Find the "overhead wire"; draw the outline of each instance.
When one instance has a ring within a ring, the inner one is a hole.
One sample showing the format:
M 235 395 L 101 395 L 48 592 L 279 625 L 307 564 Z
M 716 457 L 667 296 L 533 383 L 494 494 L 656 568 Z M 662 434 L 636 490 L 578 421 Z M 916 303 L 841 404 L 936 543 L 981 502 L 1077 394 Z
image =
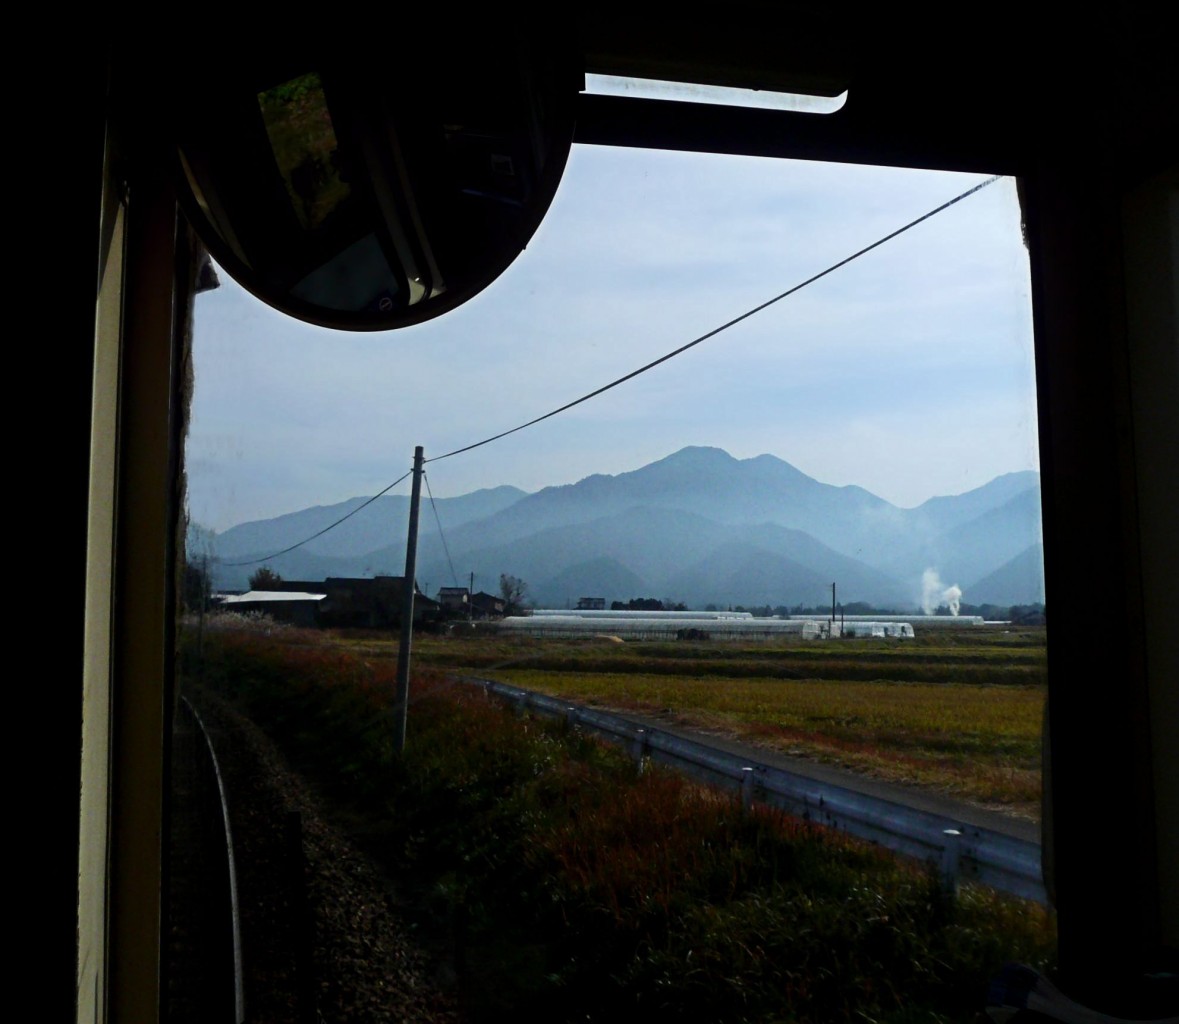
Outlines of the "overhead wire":
M 582 396 L 519 425 L 424 461 L 426 463 L 435 462 L 474 450 L 535 425 L 588 401 L 676 357 L 794 294 L 996 182 L 1002 176 L 993 175 L 956 196 L 788 289 L 650 362 Z M 227 568 L 258 564 L 290 552 L 330 531 L 388 492 L 412 474 L 411 470 L 341 518 L 299 542 L 262 558 L 221 564 Z M 449 561 L 450 557 L 439 519 L 438 526 Z M 457 586 L 457 576 L 451 561 L 451 572 Z M 431 496 L 436 519 L 438 515 Z
M 436 505 L 431 492 L 427 474 L 423 470 L 423 479 L 425 482 L 430 503 L 433 510 L 438 530 L 447 559 L 452 574 L 452 578 L 455 586 L 459 586 L 457 575 L 455 571 Z
M 998 180 L 1002 176 L 994 175 L 928 212 L 799 283 L 719 326 L 633 371 L 576 399 L 531 420 L 471 444 L 453 450 L 424 461 L 435 462 L 479 448 L 544 421 L 600 395 L 664 363 L 777 303 L 958 203 Z
M 292 551 L 323 535 L 341 524 L 381 497 L 409 477 L 413 473 L 412 469 L 354 509 L 327 526 L 297 543 L 262 558 L 236 562 L 225 562 L 219 563 L 224 567 L 239 567 L 262 563 Z

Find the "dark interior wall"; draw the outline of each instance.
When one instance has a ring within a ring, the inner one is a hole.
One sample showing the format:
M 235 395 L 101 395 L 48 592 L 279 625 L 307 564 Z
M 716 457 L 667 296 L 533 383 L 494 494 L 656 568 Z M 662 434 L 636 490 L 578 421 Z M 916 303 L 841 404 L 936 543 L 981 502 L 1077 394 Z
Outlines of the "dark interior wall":
M 849 82 L 849 103 L 837 116 L 810 119 L 753 112 L 689 109 L 585 97 L 577 134 L 582 141 L 1016 173 L 1023 179 L 1034 273 L 1048 587 L 1054 614 L 1050 642 L 1056 872 L 1061 904 L 1061 947 L 1071 979 L 1086 997 L 1115 1009 L 1119 991 L 1133 990 L 1159 943 L 1175 944 L 1179 915 L 1175 846 L 1179 809 L 1171 751 L 1179 749 L 1175 643 L 1157 610 L 1178 570 L 1173 504 L 1179 377 L 1175 371 L 1176 61 L 1161 27 L 1123 15 L 1029 27 L 1000 9 L 963 13 L 970 23 L 829 20 L 786 5 L 796 23 L 783 34 L 766 4 L 756 3 L 707 25 L 654 18 L 609 3 L 579 28 L 581 44 L 601 67 L 705 68 L 713 78 L 771 80 L 790 58 L 812 84 Z M 66 723 L 46 730 L 44 798 L 37 801 L 59 839 L 41 863 L 62 984 L 48 986 L 68 1000 L 74 972 L 82 638 L 95 270 L 105 116 L 105 65 L 102 54 L 64 70 L 46 97 L 41 154 L 64 182 L 53 191 L 52 272 L 34 274 L 55 332 L 69 339 L 70 359 L 42 348 L 43 373 L 61 389 L 62 451 L 44 485 L 63 495 L 65 590 L 74 625 L 55 646 L 65 666 Z M 1102 636 L 1089 620 L 1094 577 L 1109 600 Z M 61 723 L 62 697 L 46 688 L 32 714 Z M 121 768 L 132 789 L 155 778 L 133 759 Z M 145 574 L 167 574 L 167 544 L 161 542 Z

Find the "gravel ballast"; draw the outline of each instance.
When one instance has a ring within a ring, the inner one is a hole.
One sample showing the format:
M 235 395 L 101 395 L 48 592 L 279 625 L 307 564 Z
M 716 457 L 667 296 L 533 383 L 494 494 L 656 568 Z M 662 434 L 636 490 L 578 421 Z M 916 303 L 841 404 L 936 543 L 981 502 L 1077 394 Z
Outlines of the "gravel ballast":
M 203 693 L 195 704 L 211 736 L 227 791 L 237 870 L 246 1021 L 288 1022 L 417 1022 L 443 1024 L 460 1021 L 455 999 L 438 983 L 446 972 L 410 941 L 410 929 L 397 914 L 389 883 L 372 863 L 329 822 L 306 783 L 288 767 L 271 741 L 255 726 L 221 700 Z M 213 894 L 188 891 L 193 874 L 185 860 L 208 855 L 173 841 L 170 1008 L 174 1020 L 195 1019 L 201 983 L 185 961 L 186 907 L 198 907 Z M 187 808 L 177 799 L 173 809 L 173 836 L 185 837 Z M 184 768 L 178 765 L 176 792 L 184 790 Z

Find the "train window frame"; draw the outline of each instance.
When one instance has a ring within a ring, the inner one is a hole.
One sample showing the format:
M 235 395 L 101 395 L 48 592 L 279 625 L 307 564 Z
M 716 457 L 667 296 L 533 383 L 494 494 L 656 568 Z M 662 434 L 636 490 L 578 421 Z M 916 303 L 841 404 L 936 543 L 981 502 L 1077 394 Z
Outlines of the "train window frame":
M 715 148 L 754 138 L 758 150 L 838 154 L 892 163 L 934 152 L 938 162 L 1017 173 L 1023 185 L 1031 255 L 1044 487 L 1047 585 L 1064 610 L 1049 639 L 1052 677 L 1073 678 L 1075 690 L 1051 689 L 1055 833 L 1062 849 L 1088 843 L 1087 863 L 1058 861 L 1062 957 L 1083 996 L 1127 1015 L 1146 998 L 1145 945 L 1174 952 L 1178 922 L 1174 849 L 1177 781 L 1161 752 L 1179 746 L 1173 681 L 1177 657 L 1143 607 L 1179 565 L 1166 523 L 1170 489 L 1163 475 L 1174 447 L 1179 389 L 1167 371 L 1174 366 L 1175 309 L 1167 300 L 1176 254 L 1174 141 L 1149 132 L 1173 108 L 1175 93 L 1162 89 L 1125 118 L 1113 100 L 1061 108 L 1059 124 L 1024 123 L 1003 139 L 999 117 L 966 106 L 981 142 L 952 129 L 934 141 L 935 118 L 899 123 L 897 133 L 883 138 L 880 106 L 844 119 L 837 128 L 798 127 L 788 140 L 768 130 L 780 122 L 758 115 L 658 117 L 636 105 L 627 111 L 599 98 L 582 104 L 581 132 L 677 148 Z M 154 1019 L 158 1014 L 158 876 L 133 878 L 137 856 L 158 864 L 157 835 L 166 810 L 159 798 L 162 716 L 168 685 L 168 590 L 176 552 L 171 403 L 179 396 L 177 336 L 186 302 L 187 246 L 169 187 L 139 144 L 132 117 L 115 129 L 127 164 L 104 166 L 102 197 L 120 196 L 131 179 L 123 310 L 117 426 L 85 424 L 78 433 L 94 440 L 87 474 L 116 473 L 115 522 L 104 528 L 91 504 L 92 551 L 110 539 L 113 637 L 107 654 L 79 638 L 72 650 L 94 652 L 113 674 L 111 785 L 105 801 L 112 836 L 101 857 L 107 874 L 83 879 L 78 898 L 86 903 L 108 892 L 109 906 L 98 914 L 103 933 L 75 948 L 75 1013 L 83 1020 Z M 1105 531 L 1109 546 L 1091 559 L 1098 578 L 1110 587 L 1109 612 L 1121 642 L 1104 641 L 1067 615 L 1080 601 L 1071 591 L 1085 582 L 1076 563 L 1093 529 Z M 1091 800 L 1118 805 L 1130 838 L 1086 831 Z M 1091 669 L 1118 681 L 1117 705 L 1084 706 L 1100 692 L 1077 682 Z M 1120 892 L 1096 897 L 1088 891 L 1093 866 L 1122 880 Z M 1087 509 L 1075 504 L 1095 472 L 1103 484 Z M 102 698 L 90 691 L 78 696 L 83 722 Z M 1088 745 L 1099 737 L 1110 760 L 1092 764 Z M 151 506 L 139 523 L 129 514 L 138 500 Z M 1095 130 L 1109 145 L 1099 152 L 1089 144 Z M 1138 50 L 1152 56 L 1157 49 L 1135 36 Z M 129 688 L 137 672 L 144 675 L 140 692 Z M 79 244 L 93 253 L 93 234 Z

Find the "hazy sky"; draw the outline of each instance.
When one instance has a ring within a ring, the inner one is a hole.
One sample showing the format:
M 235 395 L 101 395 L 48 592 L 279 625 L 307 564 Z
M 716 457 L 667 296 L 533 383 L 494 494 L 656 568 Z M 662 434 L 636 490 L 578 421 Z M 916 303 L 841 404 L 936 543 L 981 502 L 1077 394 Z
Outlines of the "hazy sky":
M 416 443 L 431 457 L 502 431 L 598 387 L 779 293 L 977 183 L 983 176 L 695 154 L 577 147 L 548 216 L 529 246 L 506 273 L 474 300 L 437 320 L 391 333 L 350 334 L 311 327 L 268 309 L 221 273 L 222 287 L 198 297 L 195 316 L 196 386 L 187 452 L 191 514 L 214 528 L 374 493 L 408 470 Z M 507 483 L 529 490 L 634 469 L 689 444 L 718 446 L 741 458 L 770 452 L 826 483 L 859 485 L 903 507 L 973 488 L 1005 472 L 1038 467 L 1028 271 L 1013 180 L 1002 180 L 828 277 L 670 362 L 578 408 L 492 445 L 426 467 L 435 497 Z

